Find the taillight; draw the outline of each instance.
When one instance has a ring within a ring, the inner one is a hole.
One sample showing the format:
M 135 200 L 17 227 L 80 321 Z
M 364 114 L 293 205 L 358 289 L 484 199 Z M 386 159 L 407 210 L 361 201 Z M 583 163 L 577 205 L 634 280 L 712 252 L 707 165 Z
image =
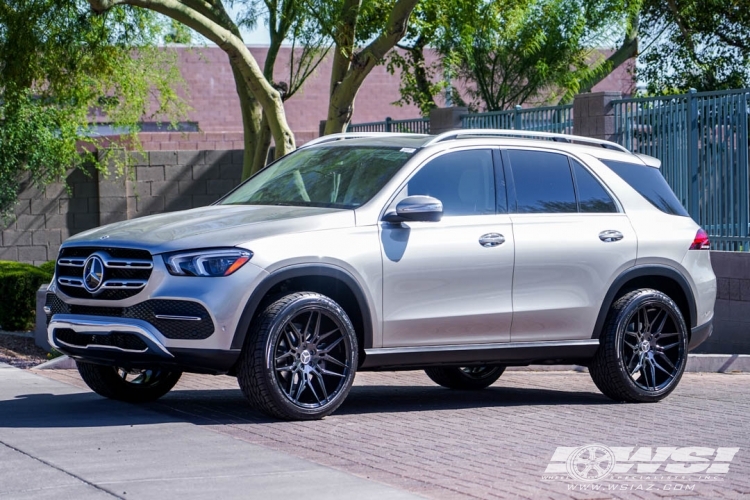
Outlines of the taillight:
M 702 228 L 698 230 L 693 242 L 691 246 L 690 245 L 690 250 L 710 250 L 710 240 L 708 235 L 706 231 Z

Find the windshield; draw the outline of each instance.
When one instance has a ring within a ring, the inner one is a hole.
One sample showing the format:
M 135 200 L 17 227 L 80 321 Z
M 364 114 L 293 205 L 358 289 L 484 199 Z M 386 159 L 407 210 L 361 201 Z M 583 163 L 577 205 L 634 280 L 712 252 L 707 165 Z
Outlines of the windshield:
M 370 200 L 405 163 L 413 154 L 415 150 L 411 148 L 395 148 L 352 146 L 336 146 L 302 149 L 282 159 L 258 173 L 225 198 L 219 204 L 290 205 L 342 208 L 352 209 L 360 206 Z

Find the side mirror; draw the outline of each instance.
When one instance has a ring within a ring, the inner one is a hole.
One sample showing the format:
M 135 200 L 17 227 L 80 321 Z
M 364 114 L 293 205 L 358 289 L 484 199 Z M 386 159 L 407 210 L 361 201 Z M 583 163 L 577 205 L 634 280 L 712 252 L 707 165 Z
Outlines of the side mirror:
M 385 214 L 383 220 L 390 223 L 413 222 L 437 222 L 441 220 L 443 213 L 443 206 L 441 201 L 433 197 L 417 195 L 406 197 L 397 204 L 396 211 Z

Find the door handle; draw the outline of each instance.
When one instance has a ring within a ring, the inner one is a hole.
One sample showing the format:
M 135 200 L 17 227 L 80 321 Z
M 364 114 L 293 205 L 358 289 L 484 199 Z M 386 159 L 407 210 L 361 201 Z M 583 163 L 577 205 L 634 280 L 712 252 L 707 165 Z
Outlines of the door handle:
M 495 247 L 500 245 L 504 243 L 505 239 L 503 235 L 498 233 L 489 233 L 482 235 L 479 239 L 479 243 L 484 247 Z
M 599 235 L 600 240 L 604 242 L 614 242 L 622 240 L 624 236 L 621 232 L 614 230 L 604 230 Z

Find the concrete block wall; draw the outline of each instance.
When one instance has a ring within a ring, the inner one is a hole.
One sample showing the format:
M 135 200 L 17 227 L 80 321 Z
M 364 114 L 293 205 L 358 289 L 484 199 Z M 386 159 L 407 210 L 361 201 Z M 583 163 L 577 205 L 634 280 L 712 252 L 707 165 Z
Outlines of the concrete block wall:
M 242 168 L 242 150 L 209 150 L 205 151 L 154 151 L 132 155 L 132 163 L 127 172 L 117 175 L 113 163 L 107 176 L 93 169 L 71 171 L 66 179 L 69 189 L 63 182 L 52 184 L 41 190 L 27 183 L 22 186 L 15 212 L 15 219 L 0 228 L 0 260 L 20 261 L 37 265 L 56 258 L 61 243 L 74 234 L 106 224 L 152 214 L 194 208 L 208 205 L 240 183 Z
M 2 237 L 0 243 L 0 260 L 9 260 L 39 264 L 55 258 L 62 242 L 71 235 L 100 225 L 99 208 L 99 188 L 97 173 L 90 169 L 72 171 L 67 178 L 68 189 L 63 182 L 52 184 L 41 190 L 28 182 L 23 184 L 15 211 L 15 219 L 2 226 Z
M 695 351 L 702 353 L 733 354 L 750 354 L 750 253 L 744 252 L 729 252 L 711 251 L 712 266 L 717 277 L 717 299 L 715 307 L 714 332 L 712 336 Z

